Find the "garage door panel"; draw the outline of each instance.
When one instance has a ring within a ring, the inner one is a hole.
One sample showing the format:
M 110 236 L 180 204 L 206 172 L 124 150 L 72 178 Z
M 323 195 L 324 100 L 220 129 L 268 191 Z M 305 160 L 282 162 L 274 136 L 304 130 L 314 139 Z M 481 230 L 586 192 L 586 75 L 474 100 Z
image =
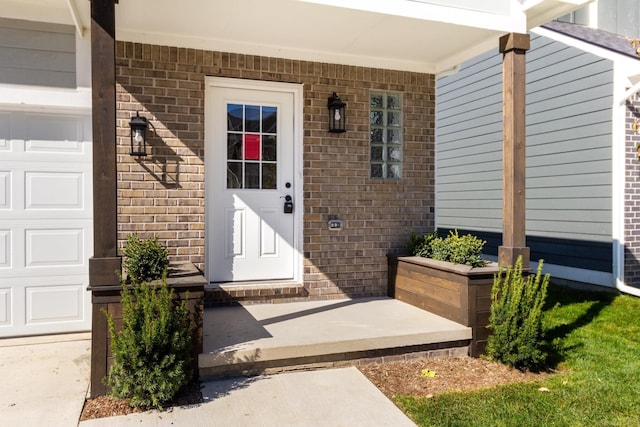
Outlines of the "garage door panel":
M 26 267 L 76 266 L 80 266 L 84 264 L 85 255 L 84 244 L 84 229 L 25 229 Z
M 12 302 L 12 288 L 0 288 L 0 327 L 5 326 L 11 326 L 12 320 L 12 314 L 11 310 Z
M 8 269 L 12 267 L 12 261 L 11 257 L 12 253 L 12 230 L 4 230 L 0 229 L 0 269 Z
M 83 184 L 86 180 L 85 174 L 78 172 L 26 172 L 25 179 L 25 209 L 83 209 L 84 203 Z
M 85 288 L 81 283 L 71 284 L 52 286 L 29 286 L 25 288 L 26 306 L 26 325 L 41 323 L 63 322 L 74 321 L 82 321 L 84 317 L 83 302 L 83 293 Z
M 25 116 L 27 124 L 25 138 L 25 152 L 42 152 L 53 153 L 57 152 L 72 153 L 82 153 L 84 145 L 83 124 L 81 118 L 58 116 L 30 114 Z
M 0 318 L 5 311 L 6 322 L 0 324 L 0 337 L 20 336 L 86 331 L 91 329 L 91 295 L 86 290 L 89 278 L 85 275 L 69 275 L 62 277 L 35 277 L 15 278 L 0 287 Z
M 0 112 L 0 151 L 7 151 L 10 149 L 11 129 L 11 114 L 4 112 Z
M 12 173 L 7 170 L 0 170 L 0 210 L 6 210 L 11 209 L 11 189 Z
M 88 274 L 88 260 L 92 254 L 92 225 L 91 220 L 81 219 L 79 220 L 46 220 L 38 221 L 30 220 L 0 221 L 0 252 L 5 252 L 7 267 L 0 266 L 0 286 L 4 285 L 6 280 L 11 278 L 46 277 Z

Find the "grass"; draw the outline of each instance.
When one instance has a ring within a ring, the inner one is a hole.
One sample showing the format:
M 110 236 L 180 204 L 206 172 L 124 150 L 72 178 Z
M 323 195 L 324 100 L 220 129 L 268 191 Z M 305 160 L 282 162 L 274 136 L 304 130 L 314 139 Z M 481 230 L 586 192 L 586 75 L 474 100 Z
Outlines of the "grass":
M 545 312 L 544 326 L 551 356 L 550 365 L 559 372 L 540 382 L 509 385 L 472 392 L 443 394 L 429 399 L 398 396 L 393 399 L 419 426 L 640 426 L 640 298 L 571 290 L 550 286 Z M 549 392 L 538 391 L 545 386 Z

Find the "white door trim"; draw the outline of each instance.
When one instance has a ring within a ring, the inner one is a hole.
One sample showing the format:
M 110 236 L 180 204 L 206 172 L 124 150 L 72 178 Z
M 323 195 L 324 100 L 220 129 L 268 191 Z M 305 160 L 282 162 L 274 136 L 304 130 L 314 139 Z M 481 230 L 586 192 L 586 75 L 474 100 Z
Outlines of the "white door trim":
M 259 81 L 218 77 L 205 77 L 205 151 L 204 156 L 205 168 L 205 275 L 209 281 L 209 272 L 212 267 L 208 255 L 210 249 L 208 243 L 209 230 L 215 225 L 211 223 L 213 216 L 209 214 L 210 204 L 213 199 L 213 186 L 206 186 L 209 176 L 214 175 L 211 169 L 213 162 L 207 157 L 211 155 L 207 149 L 213 139 L 212 118 L 211 114 L 213 110 L 212 99 L 208 92 L 215 88 L 229 88 L 255 90 L 263 90 L 293 94 L 294 127 L 293 131 L 294 163 L 295 186 L 293 199 L 295 203 L 294 214 L 294 243 L 293 280 L 298 283 L 302 283 L 303 263 L 302 249 L 303 239 L 303 214 L 304 210 L 303 189 L 303 85 L 299 84 Z

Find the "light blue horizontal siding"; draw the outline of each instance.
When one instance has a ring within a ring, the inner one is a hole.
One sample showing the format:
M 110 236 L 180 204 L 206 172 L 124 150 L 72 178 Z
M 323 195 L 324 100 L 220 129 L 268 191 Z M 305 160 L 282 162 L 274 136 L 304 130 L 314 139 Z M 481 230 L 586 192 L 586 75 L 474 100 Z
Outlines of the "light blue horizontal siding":
M 532 35 L 531 49 L 527 54 L 527 235 L 604 242 L 611 242 L 611 112 L 613 84 L 613 67 L 612 62 L 541 36 Z M 437 83 L 436 134 L 436 199 L 438 227 L 497 232 L 502 230 L 502 94 L 501 55 L 494 50 L 464 63 L 457 74 L 439 79 Z
M 71 88 L 76 87 L 75 33 L 73 26 L 55 24 L 41 23 L 0 18 L 0 83 L 7 84 L 30 85 Z

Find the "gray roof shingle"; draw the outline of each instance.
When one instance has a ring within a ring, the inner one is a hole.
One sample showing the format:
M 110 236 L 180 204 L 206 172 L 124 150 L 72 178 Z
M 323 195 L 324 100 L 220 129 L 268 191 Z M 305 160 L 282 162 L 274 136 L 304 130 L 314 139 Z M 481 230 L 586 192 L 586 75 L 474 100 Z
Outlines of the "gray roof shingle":
M 640 56 L 636 53 L 636 49 L 631 44 L 631 39 L 612 33 L 603 30 L 595 29 L 576 24 L 561 22 L 557 21 L 553 21 L 541 26 L 544 28 L 562 34 L 608 50 L 630 57 L 640 60 Z

